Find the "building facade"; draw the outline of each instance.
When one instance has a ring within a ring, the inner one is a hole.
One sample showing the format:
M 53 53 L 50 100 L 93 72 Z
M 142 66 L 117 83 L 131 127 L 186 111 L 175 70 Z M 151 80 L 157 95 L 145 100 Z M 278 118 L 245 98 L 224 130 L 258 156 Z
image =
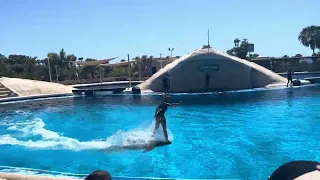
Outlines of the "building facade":
M 290 69 L 296 72 L 300 72 L 307 71 L 311 72 L 320 71 L 320 56 L 313 56 L 309 57 L 303 57 L 273 58 L 259 58 L 251 60 L 251 62 L 253 62 L 277 73 L 281 73 L 285 72 L 289 69 Z

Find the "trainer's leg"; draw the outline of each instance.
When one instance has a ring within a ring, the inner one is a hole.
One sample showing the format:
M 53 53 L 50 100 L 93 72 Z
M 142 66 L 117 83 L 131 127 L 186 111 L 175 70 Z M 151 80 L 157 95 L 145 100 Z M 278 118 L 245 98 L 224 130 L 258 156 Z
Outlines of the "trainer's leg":
M 160 121 L 156 120 L 155 124 L 155 128 L 153 132 L 154 135 L 158 129 L 160 125 Z
M 163 130 L 164 136 L 166 141 L 169 141 L 168 136 L 166 122 L 165 118 L 164 120 L 161 121 L 161 123 Z

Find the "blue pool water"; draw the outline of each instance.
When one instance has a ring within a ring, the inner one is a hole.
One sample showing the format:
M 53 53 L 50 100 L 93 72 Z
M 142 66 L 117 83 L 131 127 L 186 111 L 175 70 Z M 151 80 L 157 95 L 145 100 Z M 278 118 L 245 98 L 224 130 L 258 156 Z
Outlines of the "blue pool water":
M 174 178 L 245 179 L 266 179 L 279 166 L 287 161 L 299 159 L 314 160 L 320 160 L 320 150 L 319 145 L 320 133 L 319 129 L 320 115 L 320 86 L 311 86 L 301 88 L 260 91 L 197 95 L 183 94 L 173 96 L 173 101 L 183 101 L 182 105 L 169 108 L 167 115 L 169 131 L 169 136 L 173 144 L 156 148 L 149 152 L 141 150 L 111 149 L 115 146 L 121 147 L 138 143 L 142 144 L 152 139 L 151 134 L 154 125 L 153 118 L 154 112 L 160 100 L 160 96 L 156 95 L 121 95 L 85 98 L 68 98 L 4 104 L 0 104 L 0 166 L 25 167 L 53 171 L 86 174 L 98 169 L 108 170 L 113 176 Z M 161 128 L 156 138 L 162 139 Z

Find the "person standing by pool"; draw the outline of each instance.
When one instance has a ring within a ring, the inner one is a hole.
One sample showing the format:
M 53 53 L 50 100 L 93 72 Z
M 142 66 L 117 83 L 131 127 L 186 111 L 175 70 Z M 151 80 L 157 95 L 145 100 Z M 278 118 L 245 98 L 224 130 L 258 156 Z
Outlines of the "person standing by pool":
M 155 128 L 153 132 L 154 135 L 158 129 L 161 123 L 163 130 L 164 136 L 166 141 L 170 143 L 168 136 L 166 122 L 165 112 L 167 111 L 169 105 L 170 106 L 178 105 L 182 102 L 181 101 L 178 103 L 170 103 L 170 101 L 171 97 L 165 94 L 164 97 L 163 101 L 161 103 L 157 108 L 155 114 L 155 118 L 156 122 L 155 123 Z
M 287 83 L 287 88 L 288 86 L 290 81 L 290 87 L 292 84 L 292 73 L 291 69 L 288 69 L 287 74 L 287 78 L 288 82 Z
M 166 72 L 163 77 L 162 82 L 163 80 L 163 88 L 165 93 L 169 92 L 170 90 L 169 84 L 170 78 L 170 77 L 168 73 L 169 72 Z
M 205 79 L 205 86 L 207 92 L 209 90 L 210 76 L 208 72 L 206 72 Z

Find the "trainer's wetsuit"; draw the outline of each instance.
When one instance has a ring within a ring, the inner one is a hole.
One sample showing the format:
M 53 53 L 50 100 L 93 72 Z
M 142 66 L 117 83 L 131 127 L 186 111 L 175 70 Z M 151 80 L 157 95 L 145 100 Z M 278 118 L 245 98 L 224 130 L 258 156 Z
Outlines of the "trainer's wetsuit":
M 290 72 L 288 72 L 287 77 L 288 80 L 292 81 L 292 73 Z
M 287 73 L 287 88 L 290 82 L 292 84 L 293 83 L 292 80 L 292 73 L 293 72 L 289 71 Z
M 167 127 L 166 123 L 165 112 L 167 111 L 169 104 L 165 103 L 165 101 L 161 103 L 157 108 L 155 114 L 156 123 L 155 124 L 155 128 L 153 132 L 153 134 L 155 134 L 161 123 L 162 126 L 165 139 L 167 142 L 171 142 L 168 139 Z
M 157 108 L 155 114 L 156 117 L 162 117 L 160 118 L 156 118 L 157 122 L 159 120 L 165 120 L 165 112 L 167 111 L 168 107 L 168 105 L 166 103 L 162 102 Z

